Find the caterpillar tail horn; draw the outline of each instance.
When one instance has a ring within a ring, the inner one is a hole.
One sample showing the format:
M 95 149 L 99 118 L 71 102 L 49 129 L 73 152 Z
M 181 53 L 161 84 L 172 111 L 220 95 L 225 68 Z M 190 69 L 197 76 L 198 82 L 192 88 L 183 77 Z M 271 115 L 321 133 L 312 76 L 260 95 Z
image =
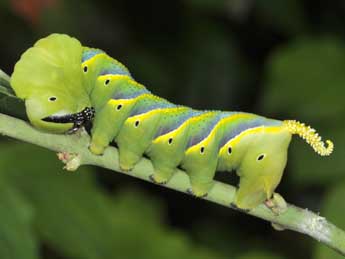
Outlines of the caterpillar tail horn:
M 329 140 L 326 140 L 327 146 L 326 148 L 325 144 L 326 143 L 322 141 L 321 136 L 319 136 L 315 129 L 311 128 L 311 127 L 304 124 L 295 120 L 287 120 L 283 121 L 284 126 L 285 126 L 291 134 L 297 134 L 303 139 L 313 148 L 315 152 L 322 156 L 328 156 L 333 152 L 334 146 L 333 142 Z

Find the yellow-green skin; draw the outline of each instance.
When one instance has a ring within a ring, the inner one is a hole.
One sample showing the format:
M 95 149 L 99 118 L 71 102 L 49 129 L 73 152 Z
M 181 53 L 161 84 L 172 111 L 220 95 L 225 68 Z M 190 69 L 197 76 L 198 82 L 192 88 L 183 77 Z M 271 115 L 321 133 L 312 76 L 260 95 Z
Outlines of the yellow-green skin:
M 205 196 L 212 187 L 214 175 L 217 170 L 228 171 L 236 170 L 240 178 L 239 188 L 236 194 L 235 204 L 242 209 L 250 209 L 270 198 L 281 179 L 287 160 L 287 151 L 291 138 L 291 134 L 281 121 L 267 119 L 256 115 L 238 112 L 197 111 L 190 108 L 173 104 L 150 93 L 146 88 L 135 81 L 124 66 L 101 51 L 84 47 L 75 39 L 66 35 L 54 34 L 37 42 L 34 47 L 25 52 L 15 67 L 11 83 L 17 95 L 25 100 L 28 117 L 33 125 L 40 129 L 61 134 L 72 127 L 73 123 L 62 123 L 46 122 L 41 119 L 51 116 L 75 114 L 90 106 L 95 107 L 95 116 L 91 133 L 90 151 L 100 156 L 111 142 L 115 141 L 119 149 L 120 165 L 123 170 L 131 170 L 144 154 L 150 158 L 155 169 L 152 180 L 157 183 L 165 183 L 170 179 L 178 166 L 182 167 L 190 177 L 191 191 L 196 196 Z M 53 102 L 50 97 L 56 98 Z

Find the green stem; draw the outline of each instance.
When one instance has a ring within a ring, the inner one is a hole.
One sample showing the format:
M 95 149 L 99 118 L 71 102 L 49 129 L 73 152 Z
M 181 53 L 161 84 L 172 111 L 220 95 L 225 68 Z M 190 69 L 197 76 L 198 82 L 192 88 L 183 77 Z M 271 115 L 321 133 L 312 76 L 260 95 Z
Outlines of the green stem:
M 71 170 L 76 169 L 81 165 L 95 165 L 119 172 L 148 181 L 150 176 L 153 172 L 152 163 L 144 157 L 131 172 L 122 172 L 119 167 L 118 160 L 118 152 L 116 148 L 111 147 L 107 148 L 103 156 L 95 156 L 89 152 L 88 147 L 90 140 L 88 134 L 84 131 L 80 131 L 73 135 L 58 135 L 41 132 L 35 129 L 25 122 L 15 118 L 0 114 L 0 134 L 24 141 L 58 152 L 63 152 L 66 154 L 74 154 L 67 164 L 67 169 Z M 345 255 L 345 232 L 330 223 L 324 218 L 306 209 L 302 209 L 288 204 L 287 210 L 278 215 L 274 213 L 264 205 L 261 205 L 249 212 L 244 212 L 268 221 L 284 229 L 288 229 L 306 234 L 339 252 L 340 254 Z M 216 182 L 213 188 L 205 199 L 230 208 L 234 198 L 236 188 L 230 185 Z M 181 192 L 185 192 L 189 187 L 189 180 L 186 174 L 179 170 L 168 183 L 164 187 L 170 188 Z

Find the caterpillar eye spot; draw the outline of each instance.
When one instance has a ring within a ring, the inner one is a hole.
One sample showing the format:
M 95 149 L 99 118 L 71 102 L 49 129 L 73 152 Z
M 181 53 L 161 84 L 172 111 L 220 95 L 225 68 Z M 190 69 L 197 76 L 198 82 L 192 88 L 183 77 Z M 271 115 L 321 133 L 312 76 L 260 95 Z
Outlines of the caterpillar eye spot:
M 122 105 L 120 104 L 115 108 L 118 110 L 120 110 L 122 107 Z
M 52 102 L 56 101 L 58 99 L 54 96 L 53 96 L 48 99 L 48 100 Z
M 265 154 L 262 154 L 258 156 L 257 161 L 260 161 L 264 159 L 265 158 Z
M 169 138 L 168 143 L 170 146 L 172 144 L 173 140 L 172 138 Z
M 111 82 L 109 81 L 111 80 L 107 79 L 104 84 L 107 85 Z
M 139 125 L 139 121 L 136 121 L 134 125 L 136 127 L 140 126 Z
M 203 147 L 201 147 L 200 152 L 200 154 L 204 154 L 205 148 Z
M 232 148 L 230 147 L 228 147 L 228 154 L 230 155 L 232 152 Z
M 85 65 L 83 68 L 84 73 L 87 73 L 88 69 L 87 65 L 86 67 Z

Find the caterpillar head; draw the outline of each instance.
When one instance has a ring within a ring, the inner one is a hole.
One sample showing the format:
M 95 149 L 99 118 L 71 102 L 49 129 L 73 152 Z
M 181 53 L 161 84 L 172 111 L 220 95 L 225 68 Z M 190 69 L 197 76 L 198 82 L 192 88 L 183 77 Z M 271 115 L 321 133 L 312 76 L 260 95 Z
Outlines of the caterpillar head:
M 83 84 L 82 72 L 80 66 L 82 51 L 82 46 L 77 40 L 66 35 L 58 34 L 53 34 L 40 40 L 31 48 L 25 52 L 15 66 L 11 79 L 11 84 L 17 96 L 25 100 L 26 110 L 30 122 L 36 127 L 45 130 L 58 133 L 66 132 L 75 126 L 76 121 L 74 121 L 81 113 L 85 108 L 90 107 L 90 103 L 89 98 Z M 79 116 L 79 125 L 82 118 Z

